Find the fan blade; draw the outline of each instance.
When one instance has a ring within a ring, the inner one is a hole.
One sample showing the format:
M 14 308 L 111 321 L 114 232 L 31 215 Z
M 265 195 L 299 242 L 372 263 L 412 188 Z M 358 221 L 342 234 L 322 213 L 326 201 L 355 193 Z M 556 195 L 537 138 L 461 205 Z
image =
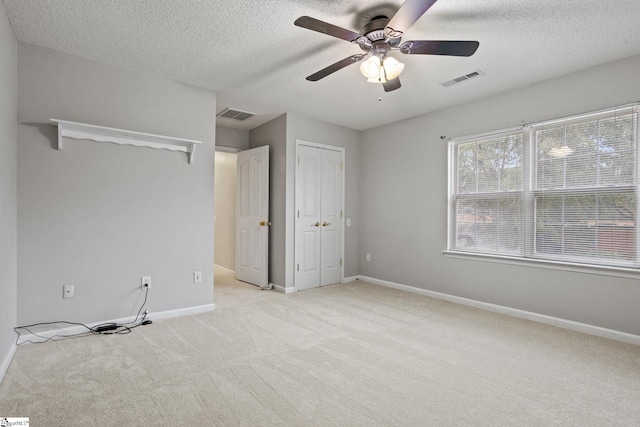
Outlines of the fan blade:
M 396 39 L 402 37 L 402 34 L 412 26 L 437 0 L 406 0 L 405 2 L 391 19 L 384 30 L 385 36 L 391 39 Z
M 385 92 L 390 92 L 397 89 L 401 88 L 401 84 L 398 76 L 394 79 L 386 81 L 383 85 Z
M 400 46 L 400 51 L 405 54 L 423 54 L 438 55 L 461 56 L 467 57 L 473 55 L 479 47 L 479 42 L 475 41 L 431 41 L 422 40 L 418 41 L 407 41 Z
M 361 35 L 350 30 L 345 29 L 319 20 L 308 16 L 303 16 L 294 21 L 294 25 L 304 28 L 319 32 L 351 42 L 358 39 Z
M 366 55 L 362 54 L 356 54 L 335 63 L 305 78 L 310 81 L 317 81 L 345 67 L 361 60 Z

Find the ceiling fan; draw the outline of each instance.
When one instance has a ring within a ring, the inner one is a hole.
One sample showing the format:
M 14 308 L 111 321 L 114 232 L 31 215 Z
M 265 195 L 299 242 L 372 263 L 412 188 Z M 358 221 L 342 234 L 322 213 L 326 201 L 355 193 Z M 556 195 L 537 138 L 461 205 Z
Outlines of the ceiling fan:
M 293 23 L 297 26 L 322 33 L 357 44 L 365 52 L 352 55 L 325 68 L 307 77 L 308 81 L 317 81 L 347 66 L 360 61 L 369 56 L 360 66 L 361 73 L 371 82 L 382 83 L 385 91 L 390 92 L 401 87 L 398 75 L 404 70 L 404 65 L 388 54 L 392 51 L 399 51 L 403 54 L 419 54 L 460 56 L 467 57 L 473 55 L 479 46 L 479 41 L 442 41 L 416 40 L 401 42 L 402 35 L 438 0 L 406 0 L 397 12 L 390 18 L 383 15 L 374 16 L 358 33 L 330 24 L 308 16 L 302 16 Z

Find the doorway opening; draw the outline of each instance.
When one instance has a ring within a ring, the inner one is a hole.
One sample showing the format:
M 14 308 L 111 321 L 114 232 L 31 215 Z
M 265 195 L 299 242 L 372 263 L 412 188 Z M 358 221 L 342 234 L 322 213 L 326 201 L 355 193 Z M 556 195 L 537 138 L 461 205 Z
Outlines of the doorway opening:
M 268 259 L 269 213 L 269 146 L 262 146 L 255 148 L 230 152 L 226 150 L 217 150 L 215 156 L 215 173 L 214 190 L 215 194 L 214 217 L 214 269 L 221 270 L 234 275 L 236 279 L 267 289 L 271 289 L 268 279 Z
M 236 195 L 237 153 L 231 152 L 215 151 L 215 171 L 214 192 L 215 196 L 214 209 L 214 268 L 220 269 L 228 273 L 235 274 L 235 259 Z

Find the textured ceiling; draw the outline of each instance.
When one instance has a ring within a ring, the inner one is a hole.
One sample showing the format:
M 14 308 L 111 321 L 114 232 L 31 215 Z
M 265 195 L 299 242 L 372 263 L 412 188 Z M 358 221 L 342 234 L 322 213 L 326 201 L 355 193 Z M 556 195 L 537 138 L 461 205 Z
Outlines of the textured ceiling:
M 440 0 L 405 33 L 403 40 L 477 40 L 481 44 L 475 55 L 470 58 L 392 54 L 407 65 L 401 77 L 402 88 L 386 94 L 380 85 L 367 83 L 354 64 L 317 82 L 307 82 L 304 77 L 360 51 L 358 45 L 294 26 L 296 17 L 307 15 L 357 32 L 374 9 L 397 9 L 404 1 L 320 0 L 272 0 L 252 1 L 204 0 L 2 0 L 18 40 L 133 69 L 163 75 L 175 80 L 210 89 L 218 93 L 218 112 L 228 107 L 255 112 L 256 116 L 244 122 L 218 119 L 220 125 L 249 129 L 284 113 L 292 113 L 360 130 L 366 129 L 425 113 L 640 53 L 640 7 L 637 0 Z M 478 69 L 484 72 L 484 76 L 447 88 L 439 84 Z

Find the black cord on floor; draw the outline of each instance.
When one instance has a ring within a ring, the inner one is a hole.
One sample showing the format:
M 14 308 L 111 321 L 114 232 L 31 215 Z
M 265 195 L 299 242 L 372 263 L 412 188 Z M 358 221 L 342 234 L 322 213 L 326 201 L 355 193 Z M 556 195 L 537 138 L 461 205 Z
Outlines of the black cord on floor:
M 142 319 L 138 322 L 141 313 L 147 301 L 149 289 L 150 288 L 146 287 L 144 300 L 137 314 L 135 319 L 131 322 L 119 324 L 120 323 L 106 323 L 100 324 L 90 327 L 82 323 L 65 321 L 42 322 L 29 325 L 18 326 L 13 329 L 17 333 L 16 344 L 18 346 L 27 343 L 31 343 L 36 344 L 45 343 L 49 341 L 58 341 L 66 339 L 86 336 L 91 335 L 102 335 L 125 334 L 131 333 L 133 329 L 146 323 L 147 312 L 143 315 Z M 58 324 L 63 325 L 82 326 L 86 331 L 73 334 L 61 335 L 56 335 L 49 337 L 39 335 L 30 329 L 38 326 L 53 325 Z M 19 343 L 20 336 L 25 333 L 20 331 L 25 331 L 34 336 L 42 339 L 42 341 L 33 341 L 29 339 Z

